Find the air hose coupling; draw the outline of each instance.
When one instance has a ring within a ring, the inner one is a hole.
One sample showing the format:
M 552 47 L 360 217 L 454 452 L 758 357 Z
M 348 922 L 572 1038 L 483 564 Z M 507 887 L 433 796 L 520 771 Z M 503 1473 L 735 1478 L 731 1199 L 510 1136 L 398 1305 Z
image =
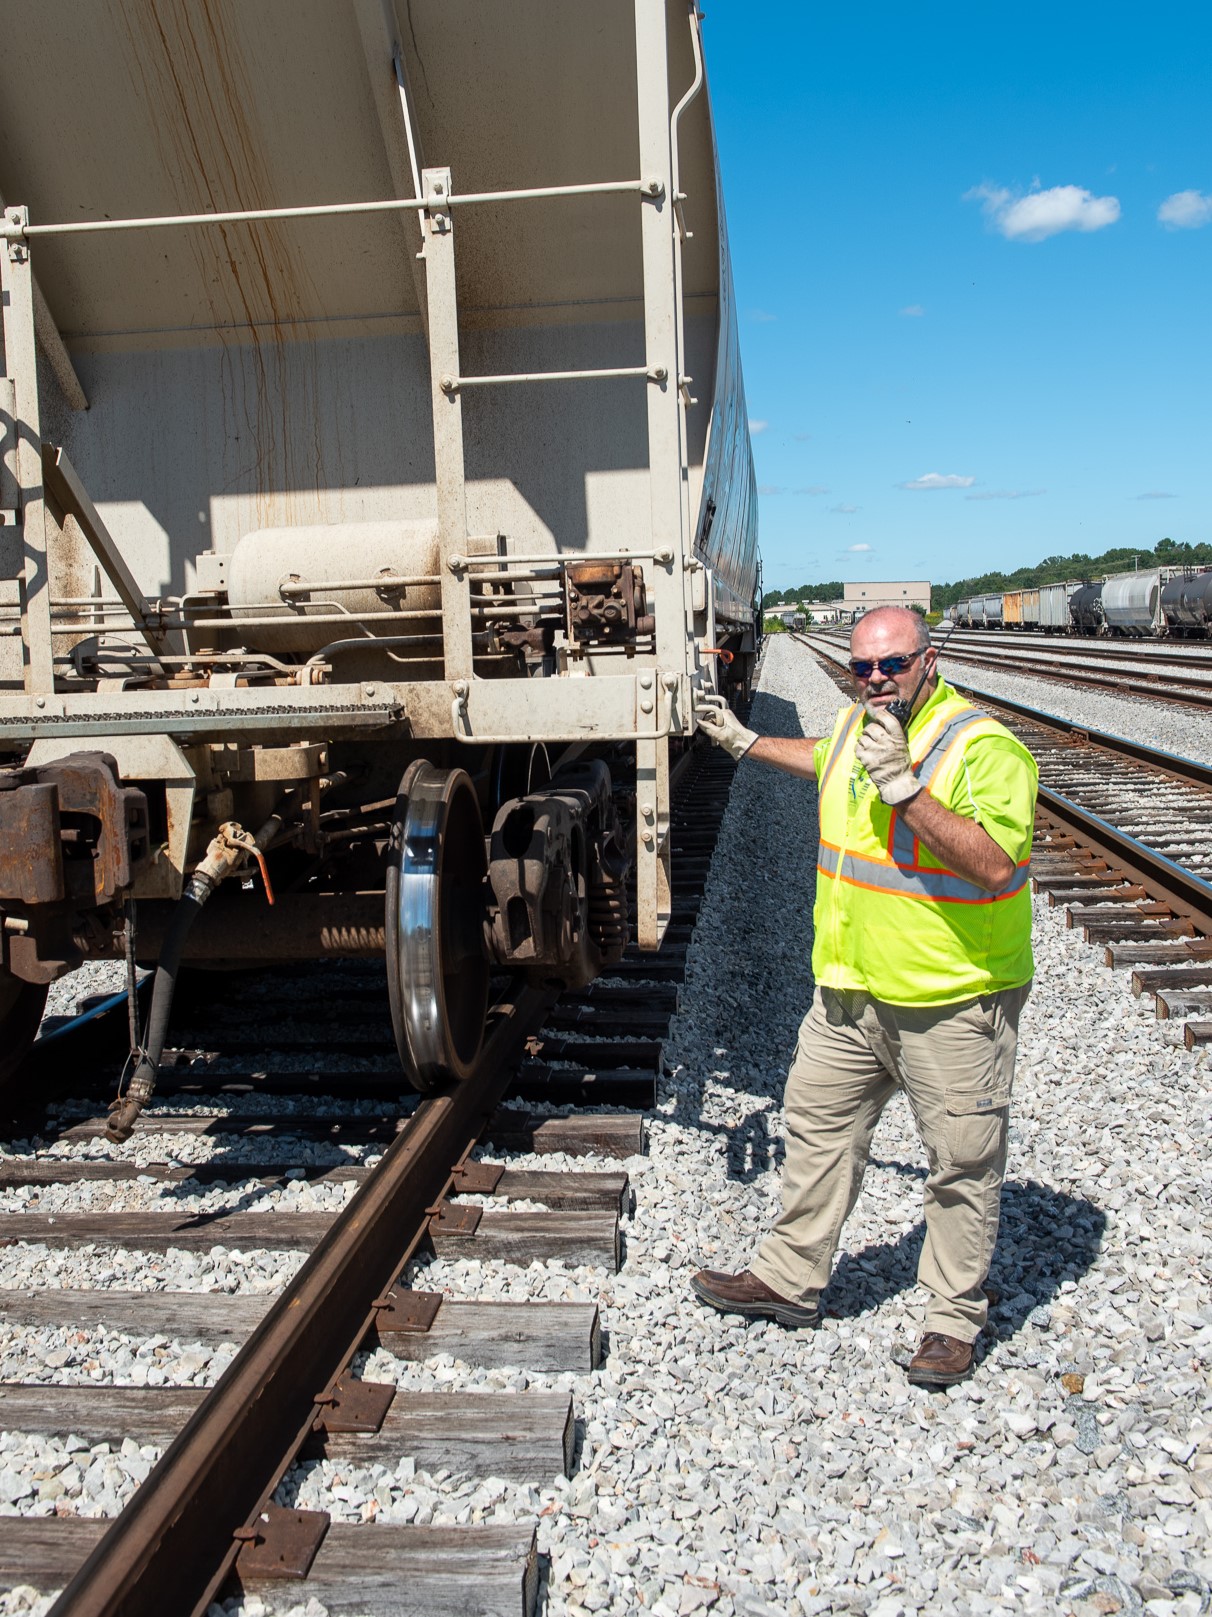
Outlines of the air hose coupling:
M 155 975 L 146 1033 L 133 1076 L 123 1093 L 111 1104 L 105 1128 L 105 1138 L 117 1144 L 129 1139 L 142 1112 L 152 1098 L 168 1028 L 176 982 L 186 939 L 200 911 L 225 878 L 251 856 L 258 862 L 270 904 L 274 900 L 262 852 L 281 825 L 281 814 L 274 814 L 254 837 L 235 821 L 224 822 L 210 843 L 204 856 L 186 882 L 166 933 Z

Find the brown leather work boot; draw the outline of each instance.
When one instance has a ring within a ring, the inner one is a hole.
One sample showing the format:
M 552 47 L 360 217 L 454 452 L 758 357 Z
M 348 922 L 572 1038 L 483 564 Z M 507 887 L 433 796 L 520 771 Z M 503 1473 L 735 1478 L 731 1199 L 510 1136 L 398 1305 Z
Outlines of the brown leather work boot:
M 916 1352 L 906 1368 L 907 1378 L 911 1384 L 930 1387 L 943 1387 L 952 1385 L 966 1379 L 972 1372 L 974 1361 L 974 1345 L 939 1332 L 927 1332 L 923 1336 Z
M 776 1293 L 748 1270 L 732 1273 L 704 1269 L 695 1275 L 691 1282 L 692 1291 L 703 1302 L 723 1313 L 769 1319 L 789 1328 L 812 1328 L 820 1323 L 820 1312 L 818 1306 L 798 1304 Z

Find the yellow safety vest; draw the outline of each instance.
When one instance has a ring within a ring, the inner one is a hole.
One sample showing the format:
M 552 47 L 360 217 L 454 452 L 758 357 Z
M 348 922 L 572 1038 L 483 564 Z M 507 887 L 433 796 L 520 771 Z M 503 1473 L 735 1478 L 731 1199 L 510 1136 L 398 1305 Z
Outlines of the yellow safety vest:
M 880 1000 L 899 1005 L 938 1005 L 959 1002 L 1028 982 L 1033 975 L 1030 892 L 1028 886 L 1030 817 L 1023 829 L 1028 851 L 1006 888 L 992 894 L 950 870 L 917 840 L 896 809 L 885 805 L 854 753 L 866 719 L 861 705 L 841 712 L 825 753 L 817 749 L 820 835 L 814 920 L 813 972 L 818 986 L 865 991 Z M 1039 772 L 1031 755 L 1003 726 L 968 703 L 941 680 L 930 701 L 912 718 L 907 737 L 914 772 L 940 804 L 968 818 L 979 818 L 965 776 L 965 755 L 982 737 L 1009 739 L 1029 780 L 1031 818 Z

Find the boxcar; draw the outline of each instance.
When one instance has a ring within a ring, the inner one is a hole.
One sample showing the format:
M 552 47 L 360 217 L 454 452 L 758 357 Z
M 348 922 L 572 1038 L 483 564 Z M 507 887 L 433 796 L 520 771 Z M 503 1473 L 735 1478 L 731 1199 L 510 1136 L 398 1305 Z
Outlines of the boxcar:
M 1070 611 L 1070 602 L 1077 590 L 1082 587 L 1079 581 L 1042 585 L 1039 591 L 1039 622 L 1041 629 L 1055 633 L 1069 633 L 1072 627 Z

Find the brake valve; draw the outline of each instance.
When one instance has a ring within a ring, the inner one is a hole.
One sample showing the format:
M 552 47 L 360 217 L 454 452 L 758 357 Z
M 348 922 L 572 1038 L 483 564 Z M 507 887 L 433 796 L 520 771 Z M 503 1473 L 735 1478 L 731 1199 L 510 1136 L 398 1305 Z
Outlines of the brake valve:
M 628 563 L 602 562 L 583 562 L 570 565 L 566 568 L 567 625 L 570 638 L 581 644 L 590 642 L 629 643 L 655 632 L 655 620 L 648 610 L 643 569 Z

